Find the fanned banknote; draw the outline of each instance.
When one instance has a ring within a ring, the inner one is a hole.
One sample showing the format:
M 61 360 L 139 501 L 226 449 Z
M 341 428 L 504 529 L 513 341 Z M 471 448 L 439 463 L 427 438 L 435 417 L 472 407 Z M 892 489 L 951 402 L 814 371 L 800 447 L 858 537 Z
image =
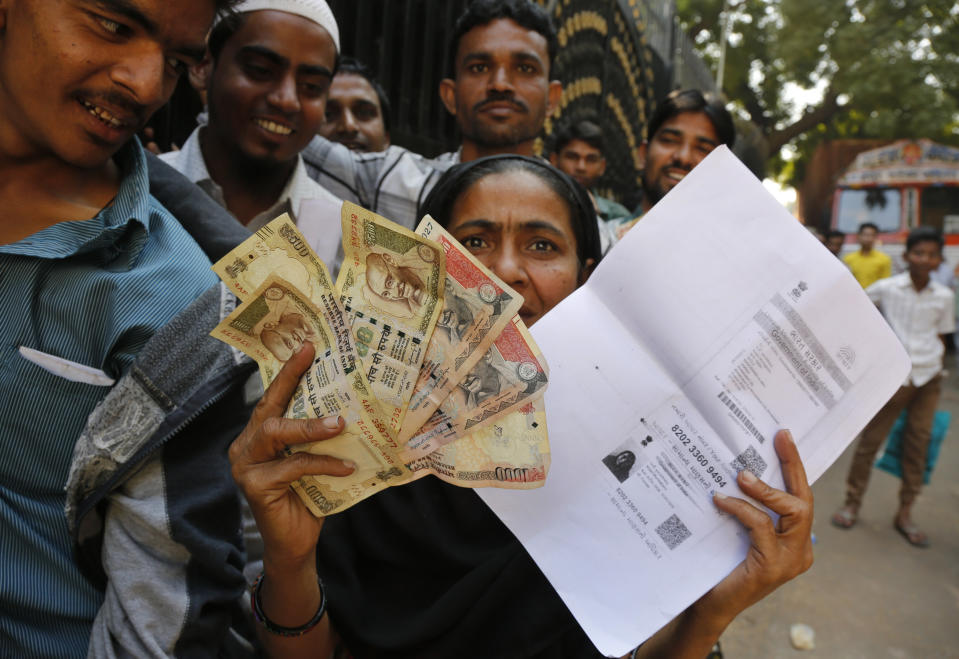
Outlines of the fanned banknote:
M 272 381 L 279 369 L 308 339 L 314 346 L 316 353 L 314 362 L 298 384 L 285 415 L 289 418 L 314 418 L 341 415 L 346 423 L 344 431 L 331 440 L 295 447 L 293 451 L 308 451 L 354 461 L 358 468 L 347 477 L 305 476 L 292 485 L 315 516 L 328 515 L 345 509 L 383 488 L 410 480 L 413 475 L 398 457 L 388 437 L 383 436 L 364 402 L 370 399 L 370 392 L 349 333 L 334 333 L 328 310 L 319 308 L 289 282 L 276 277 L 269 277 L 257 290 L 210 334 L 243 351 L 256 360 L 268 381 Z
M 430 216 L 426 216 L 417 227 L 418 234 L 435 241 L 443 248 L 446 256 L 446 278 L 443 307 L 432 336 L 427 346 L 426 353 L 398 438 L 400 446 L 418 431 L 462 379 L 469 373 L 522 306 L 524 299 L 492 273 Z
M 548 373 L 545 361 L 516 312 L 523 299 L 483 266 L 431 218 L 425 218 L 415 234 L 355 205 L 344 203 L 342 214 L 345 259 L 335 288 L 326 268 L 286 214 L 270 222 L 212 267 L 244 303 L 210 334 L 249 354 L 258 364 L 266 387 L 306 340 L 316 347 L 316 359 L 298 385 L 285 416 L 295 418 L 343 415 L 347 427 L 337 438 L 294 448 L 354 461 L 359 468 L 348 477 L 309 476 L 292 485 L 315 516 L 337 513 L 382 489 L 431 474 L 460 486 L 528 489 L 542 486 L 550 463 L 542 396 Z M 399 430 L 413 437 L 405 447 L 396 441 Z
M 303 293 L 318 308 L 325 310 L 335 336 L 340 344 L 349 339 L 350 323 L 338 301 L 339 297 L 325 264 L 317 257 L 288 214 L 282 214 L 261 228 L 213 265 L 212 269 L 240 300 L 247 300 L 270 276 L 281 278 Z M 381 432 L 389 435 L 388 418 L 371 392 L 363 404 L 372 410 L 371 415 Z M 265 387 L 269 385 L 279 368 L 276 364 L 264 366 L 264 362 L 257 360 L 261 365 L 260 372 Z M 303 341 L 299 342 L 285 350 L 278 343 L 275 348 L 285 362 Z M 240 341 L 246 340 L 234 334 L 233 340 Z
M 212 269 L 239 299 L 245 301 L 258 289 L 269 276 L 276 276 L 289 282 L 317 305 L 321 304 L 323 295 L 335 295 L 334 285 L 323 262 L 317 257 L 288 214 L 283 214 L 259 229 L 255 233 L 213 265 Z
M 511 489 L 533 489 L 543 486 L 549 468 L 550 456 L 544 402 L 542 397 L 469 435 L 458 439 L 409 464 L 417 477 L 424 471 L 435 474 L 440 478 L 455 485 L 469 487 L 495 487 Z
M 420 370 L 428 343 L 442 308 L 445 279 L 445 255 L 439 245 L 361 207 L 344 201 L 342 212 L 344 259 L 336 284 L 343 307 L 349 317 L 359 356 L 373 392 L 383 408 L 394 435 L 398 432 Z
M 459 437 L 464 437 L 485 425 L 503 417 L 542 396 L 546 388 L 548 377 L 546 366 L 538 347 L 520 317 L 516 315 L 473 368 L 455 387 L 428 421 L 405 445 L 401 455 L 411 460 L 429 453 Z

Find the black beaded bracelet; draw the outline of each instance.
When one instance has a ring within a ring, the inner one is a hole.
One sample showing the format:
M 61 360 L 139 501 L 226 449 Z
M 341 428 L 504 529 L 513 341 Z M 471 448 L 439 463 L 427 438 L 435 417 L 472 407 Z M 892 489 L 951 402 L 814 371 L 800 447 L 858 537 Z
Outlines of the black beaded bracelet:
M 269 633 L 287 637 L 297 637 L 310 631 L 319 623 L 325 613 L 327 604 L 326 593 L 322 580 L 317 577 L 321 595 L 321 601 L 317 610 L 311 619 L 306 623 L 297 627 L 285 627 L 272 622 L 263 612 L 260 600 L 260 588 L 265 574 L 261 571 L 251 588 L 251 607 L 255 618 Z

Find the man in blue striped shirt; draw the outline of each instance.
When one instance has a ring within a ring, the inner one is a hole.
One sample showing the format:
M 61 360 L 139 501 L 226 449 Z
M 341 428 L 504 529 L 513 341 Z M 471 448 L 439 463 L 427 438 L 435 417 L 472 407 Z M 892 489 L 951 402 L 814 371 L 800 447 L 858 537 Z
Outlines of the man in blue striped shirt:
M 196 520 L 177 496 L 190 490 L 189 479 L 179 483 L 179 468 L 199 456 L 212 469 L 217 455 L 179 446 L 170 430 L 152 444 L 127 441 L 138 429 L 151 428 L 179 403 L 153 390 L 156 400 L 128 408 L 142 413 L 113 415 L 108 432 L 93 435 L 83 427 L 112 408 L 97 406 L 109 392 L 115 397 L 135 359 L 157 332 L 215 283 L 208 257 L 180 223 L 150 193 L 146 156 L 133 135 L 169 97 L 182 70 L 203 58 L 206 35 L 216 12 L 232 4 L 226 0 L 0 0 L 0 325 L 0 616 L 0 653 L 5 656 L 70 657 L 114 654 L 158 655 L 197 651 L 212 628 L 187 629 L 206 602 L 191 598 L 195 584 L 187 573 L 194 551 L 184 519 Z M 68 478 L 86 485 L 70 487 L 76 498 L 71 525 L 79 541 L 102 542 L 103 560 L 92 579 L 78 568 L 64 511 Z M 153 551 L 117 550 L 123 538 Z M 81 449 L 80 437 L 95 436 L 94 449 Z M 226 485 L 224 502 L 235 504 Z M 168 617 L 182 621 L 166 627 Z M 228 560 L 228 548 L 216 560 Z

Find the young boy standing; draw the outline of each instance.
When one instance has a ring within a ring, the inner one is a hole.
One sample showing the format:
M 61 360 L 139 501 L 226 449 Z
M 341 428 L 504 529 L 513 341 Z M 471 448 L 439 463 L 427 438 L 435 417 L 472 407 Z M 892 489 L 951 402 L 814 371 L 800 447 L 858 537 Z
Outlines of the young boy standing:
M 843 260 L 850 269 L 857 280 L 863 288 L 867 288 L 872 284 L 882 279 L 891 277 L 892 267 L 890 256 L 875 248 L 878 231 L 878 226 L 870 222 L 860 224 L 857 237 L 860 246 L 859 250 L 846 255 Z
M 911 510 L 921 486 L 934 416 L 939 397 L 943 355 L 945 350 L 941 336 L 955 330 L 954 297 L 950 290 L 929 278 L 942 262 L 943 236 L 932 227 L 918 227 L 908 234 L 904 258 L 909 271 L 876 282 L 865 289 L 905 347 L 912 361 L 912 369 L 908 379 L 863 430 L 847 479 L 846 504 L 832 516 L 832 524 L 847 529 L 855 524 L 876 454 L 902 410 L 908 410 L 902 448 L 902 480 L 899 510 L 894 520 L 895 529 L 913 546 L 928 547 L 929 539 L 912 521 Z

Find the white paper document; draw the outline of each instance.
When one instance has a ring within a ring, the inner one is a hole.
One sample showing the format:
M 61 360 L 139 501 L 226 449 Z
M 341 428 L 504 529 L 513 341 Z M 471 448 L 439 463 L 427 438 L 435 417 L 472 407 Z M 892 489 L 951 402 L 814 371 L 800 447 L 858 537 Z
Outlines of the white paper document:
M 743 497 L 735 482 L 738 470 L 748 468 L 776 488 L 785 487 L 772 439 L 779 428 L 791 429 L 811 482 L 818 478 L 897 389 L 911 368 L 903 347 L 844 265 L 783 209 L 735 156 L 722 146 L 704 160 L 612 249 L 585 285 L 537 322 L 531 331 L 552 369 L 545 402 L 553 464 L 544 488 L 528 491 L 476 490 L 523 543 L 600 652 L 619 657 L 638 645 L 727 575 L 745 557 L 749 536 L 734 518 L 720 514 L 711 500 L 714 492 Z

